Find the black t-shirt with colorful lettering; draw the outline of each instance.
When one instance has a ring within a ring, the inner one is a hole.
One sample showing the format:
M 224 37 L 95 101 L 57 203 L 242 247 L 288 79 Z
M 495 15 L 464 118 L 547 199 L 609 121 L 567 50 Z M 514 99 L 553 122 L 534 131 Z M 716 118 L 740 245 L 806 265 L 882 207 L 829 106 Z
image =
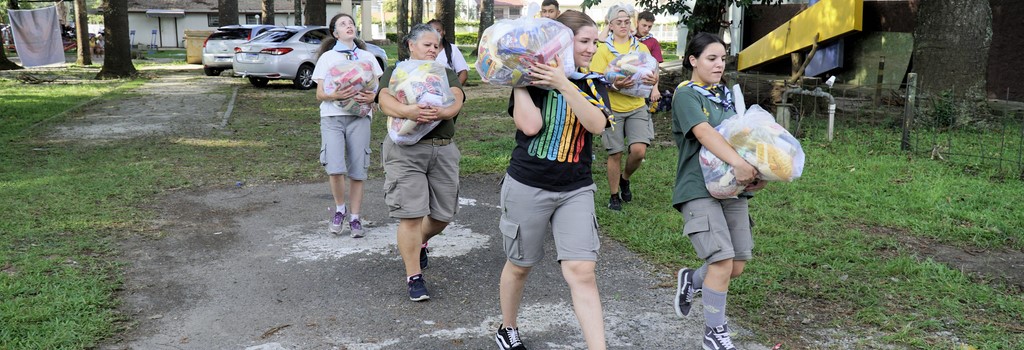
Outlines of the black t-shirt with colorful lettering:
M 529 186 L 556 192 L 572 191 L 593 184 L 591 166 L 593 154 L 592 147 L 592 134 L 586 130 L 576 117 L 560 92 L 556 90 L 546 90 L 534 87 L 526 87 L 534 104 L 540 109 L 543 125 L 540 131 L 534 136 L 528 136 L 518 129 L 516 133 L 516 145 L 512 153 L 507 173 L 515 180 Z M 609 102 L 607 90 L 604 85 L 595 81 L 594 86 L 605 103 Z M 594 97 L 591 89 L 585 80 L 572 80 L 581 90 Z M 508 115 L 513 116 L 514 106 L 514 97 L 509 98 Z

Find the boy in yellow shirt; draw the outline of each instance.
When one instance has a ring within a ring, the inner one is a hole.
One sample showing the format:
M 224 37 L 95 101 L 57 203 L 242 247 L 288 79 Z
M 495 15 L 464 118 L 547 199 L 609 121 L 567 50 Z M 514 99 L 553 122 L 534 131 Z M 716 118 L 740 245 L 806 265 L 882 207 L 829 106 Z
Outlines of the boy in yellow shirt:
M 653 123 L 644 98 L 620 94 L 618 90 L 632 87 L 636 84 L 626 76 L 609 83 L 609 92 L 610 106 L 613 113 L 613 125 L 602 134 L 602 142 L 608 153 L 607 173 L 610 195 L 608 207 L 613 210 L 621 211 L 622 203 L 632 201 L 632 195 L 629 179 L 639 168 L 645 157 L 647 149 L 654 137 Z M 590 64 L 590 70 L 596 73 L 605 74 L 610 62 L 620 55 L 632 52 L 642 52 L 650 54 L 649 49 L 633 36 L 632 18 L 636 11 L 629 5 L 618 4 L 611 7 L 606 17 L 606 22 L 609 26 L 609 35 L 599 47 Z M 658 77 L 655 72 L 643 78 L 643 83 L 655 85 L 650 97 L 651 101 L 657 101 L 661 97 L 657 87 Z M 622 159 L 622 154 L 626 149 L 626 139 L 629 143 L 628 148 L 629 152 L 624 171 L 620 170 Z

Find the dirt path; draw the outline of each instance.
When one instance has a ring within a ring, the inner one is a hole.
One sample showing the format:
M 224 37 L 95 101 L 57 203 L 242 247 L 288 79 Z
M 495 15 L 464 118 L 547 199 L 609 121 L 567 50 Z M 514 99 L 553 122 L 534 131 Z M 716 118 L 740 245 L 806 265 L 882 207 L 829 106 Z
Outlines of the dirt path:
M 363 216 L 377 223 L 369 227 L 367 237 L 358 240 L 324 234 L 330 200 L 326 183 L 284 184 L 169 193 L 155 202 L 161 203 L 158 230 L 167 234 L 161 240 L 135 236 L 123 242 L 120 250 L 126 266 L 122 311 L 132 319 L 128 330 L 99 347 L 105 349 L 494 349 L 492 334 L 500 321 L 496 289 L 503 256 L 497 225 L 497 176 L 465 177 L 461 191 L 461 208 L 455 223 L 432 243 L 431 267 L 424 271 L 433 299 L 424 303 L 408 302 L 400 260 L 395 249 L 395 221 L 387 218 L 379 178 L 367 183 Z M 131 93 L 133 97 L 91 105 L 71 121 L 52 130 L 49 137 L 70 142 L 102 142 L 149 135 L 198 135 L 225 124 L 234 88 L 245 83 L 231 77 L 204 77 L 196 66 L 175 66 Z M 603 300 L 609 346 L 616 349 L 699 349 L 703 319 L 698 312 L 686 320 L 676 317 L 671 307 L 674 278 L 659 271 L 614 241 L 603 239 L 598 275 Z M 522 333 L 532 349 L 574 349 L 583 347 L 566 286 L 555 263 L 550 261 L 536 268 L 529 279 L 521 316 Z M 838 330 L 807 331 L 807 341 L 823 348 L 856 348 L 872 342 Z M 743 349 L 765 349 L 738 320 L 732 324 Z M 503 89 L 483 86 L 469 96 L 504 97 Z

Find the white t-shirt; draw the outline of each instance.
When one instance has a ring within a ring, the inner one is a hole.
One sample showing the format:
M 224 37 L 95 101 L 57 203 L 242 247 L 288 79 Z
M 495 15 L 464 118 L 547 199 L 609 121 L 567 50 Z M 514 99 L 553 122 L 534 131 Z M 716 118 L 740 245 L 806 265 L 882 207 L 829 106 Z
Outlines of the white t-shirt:
M 452 53 L 452 66 L 448 66 L 447 57 L 443 49 L 439 51 L 436 60 L 436 62 L 440 63 L 445 66 L 453 70 L 457 74 L 462 71 L 468 71 L 469 67 L 461 51 L 457 48 L 455 44 L 450 44 L 450 48 Z
M 335 66 L 343 62 L 348 60 L 347 56 L 337 51 L 331 50 L 322 54 L 317 62 L 312 75 L 312 79 L 320 85 L 326 77 L 329 70 Z M 349 111 L 341 108 L 331 101 L 322 101 L 320 105 L 320 116 L 327 116 L 350 115 L 362 115 L 357 111 Z M 367 51 L 357 48 L 353 59 L 363 61 L 370 63 L 373 68 L 372 74 L 375 79 L 379 79 L 383 71 L 373 54 Z

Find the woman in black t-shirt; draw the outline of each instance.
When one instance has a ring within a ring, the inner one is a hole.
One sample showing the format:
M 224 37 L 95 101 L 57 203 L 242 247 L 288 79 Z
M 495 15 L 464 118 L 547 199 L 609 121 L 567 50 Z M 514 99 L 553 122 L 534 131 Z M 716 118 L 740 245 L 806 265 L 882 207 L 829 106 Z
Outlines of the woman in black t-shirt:
M 574 66 L 583 68 L 567 77 L 558 58 L 554 66 L 536 65 L 531 68 L 532 86 L 513 89 L 508 111 L 517 125 L 516 142 L 501 192 L 502 214 L 500 224 L 507 260 L 502 271 L 499 290 L 502 322 L 495 336 L 497 342 L 503 349 L 524 349 L 517 327 L 517 315 L 526 279 L 532 267 L 541 261 L 549 226 L 553 235 L 563 275 L 572 291 L 573 307 L 589 349 L 605 349 L 605 339 L 601 305 L 595 275 L 595 268 L 599 243 L 594 206 L 595 185 L 591 173 L 592 151 L 592 135 L 602 133 L 608 122 L 606 111 L 607 92 L 596 74 L 590 75 L 586 69 L 597 48 L 597 28 L 592 19 L 577 11 L 566 11 L 557 20 L 574 30 Z

